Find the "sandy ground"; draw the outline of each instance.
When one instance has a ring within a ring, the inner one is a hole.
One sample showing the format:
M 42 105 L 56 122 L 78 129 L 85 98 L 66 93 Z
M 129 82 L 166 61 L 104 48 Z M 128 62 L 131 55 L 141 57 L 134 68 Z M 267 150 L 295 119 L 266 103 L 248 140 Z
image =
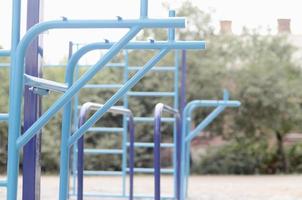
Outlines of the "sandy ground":
M 196 200 L 275 200 L 302 200 L 302 176 L 193 176 L 190 178 L 189 195 L 189 199 Z M 85 191 L 92 192 L 107 192 L 105 193 L 113 192 L 117 194 L 121 192 L 120 187 L 122 183 L 121 179 L 117 177 L 90 177 L 85 179 Z M 57 199 L 58 189 L 58 178 L 53 176 L 43 176 L 41 181 L 42 183 L 41 200 L 53 200 Z M 153 190 L 153 182 L 152 177 L 144 176 L 137 176 L 135 182 L 135 190 L 136 194 L 152 194 Z M 172 190 L 172 179 L 169 177 L 163 177 L 162 190 L 164 194 L 171 194 Z M 5 190 L 0 189 L 0 200 L 5 199 Z M 87 199 L 105 199 L 103 198 L 84 198 Z M 19 180 L 20 186 L 21 189 L 21 184 Z

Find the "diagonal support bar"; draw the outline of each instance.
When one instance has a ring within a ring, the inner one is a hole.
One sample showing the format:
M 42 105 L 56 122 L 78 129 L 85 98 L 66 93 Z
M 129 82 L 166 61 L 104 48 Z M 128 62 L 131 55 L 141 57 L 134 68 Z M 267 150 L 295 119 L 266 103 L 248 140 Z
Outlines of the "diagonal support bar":
M 140 70 L 129 80 L 125 83 L 123 87 L 118 90 L 104 105 L 102 108 L 101 108 L 83 124 L 70 138 L 68 144 L 69 142 L 69 147 L 70 146 L 76 142 L 79 138 L 103 116 L 106 112 L 111 107 L 121 98 L 125 95 L 127 91 L 131 89 L 137 82 L 141 80 L 146 73 L 169 52 L 170 49 L 163 49 L 148 62 L 146 63 L 144 67 Z

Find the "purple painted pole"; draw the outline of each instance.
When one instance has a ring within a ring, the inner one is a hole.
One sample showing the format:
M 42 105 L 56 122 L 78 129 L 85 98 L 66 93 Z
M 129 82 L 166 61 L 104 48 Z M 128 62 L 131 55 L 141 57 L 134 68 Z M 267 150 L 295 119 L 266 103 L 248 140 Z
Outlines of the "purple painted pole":
M 40 163 L 41 141 L 41 134 L 39 134 L 31 140 L 28 144 L 24 146 L 23 169 L 23 187 L 22 200 L 40 200 L 40 174 L 41 170 Z M 41 98 L 37 95 L 30 91 L 28 87 L 25 87 L 24 98 L 24 131 L 26 131 L 39 117 L 41 113 Z M 35 39 L 31 44 L 27 51 L 26 60 L 26 74 L 37 77 L 42 77 L 41 66 L 39 62 L 39 39 Z M 27 11 L 27 30 L 39 22 L 40 18 L 40 0 L 28 0 Z
M 161 118 L 163 111 L 173 114 L 176 120 L 177 133 L 176 150 L 177 155 L 177 159 L 176 164 L 177 164 L 176 171 L 177 169 L 176 176 L 176 199 L 179 200 L 180 194 L 180 166 L 181 162 L 180 160 L 181 148 L 181 144 L 180 140 L 181 136 L 181 120 L 180 115 L 178 111 L 168 106 L 161 103 L 158 103 L 155 108 L 154 115 L 154 169 L 154 185 L 155 189 L 154 194 L 154 199 L 156 200 L 160 200 L 161 198 L 160 188 L 161 183 L 160 179 L 161 173 L 160 151 L 161 141 Z
M 186 95 L 187 79 L 187 65 L 186 50 L 182 50 L 182 56 L 181 75 L 180 98 L 180 110 L 181 116 L 186 105 Z
M 129 149 L 129 183 L 130 181 L 129 190 L 129 200 L 133 200 L 133 196 L 134 174 L 134 157 L 135 151 L 134 153 L 135 132 L 134 121 L 132 113 L 129 109 L 127 109 L 120 107 L 112 107 L 108 112 L 116 113 L 121 114 L 127 115 L 129 118 L 128 128 L 129 130 L 129 140 L 130 144 Z M 84 136 L 83 136 L 78 140 L 78 144 L 77 175 L 78 179 L 77 192 L 77 200 L 83 200 L 83 182 L 84 160 Z M 79 125 L 77 126 L 81 127 L 86 121 L 89 113 L 92 109 L 100 108 L 104 105 L 87 102 L 81 107 L 79 121 Z

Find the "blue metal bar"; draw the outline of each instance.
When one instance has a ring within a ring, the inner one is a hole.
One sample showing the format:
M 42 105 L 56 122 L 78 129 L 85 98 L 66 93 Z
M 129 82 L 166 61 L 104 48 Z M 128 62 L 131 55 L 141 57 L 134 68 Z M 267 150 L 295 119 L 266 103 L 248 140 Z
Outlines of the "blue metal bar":
M 17 198 L 18 177 L 19 163 L 19 152 L 15 145 L 18 135 L 19 137 L 21 124 L 19 123 L 14 124 L 15 115 L 20 118 L 20 109 L 21 105 L 20 101 L 16 105 L 12 106 L 12 99 L 15 98 L 11 94 L 15 87 L 12 85 L 13 79 L 17 78 L 16 83 L 18 80 L 17 74 L 15 70 L 10 70 L 10 104 L 9 109 L 10 115 L 9 119 L 8 148 L 7 174 L 7 200 L 16 200 Z M 11 46 L 11 50 L 10 55 L 13 62 L 16 58 L 16 51 L 20 38 L 20 32 L 21 10 L 21 0 L 13 0 L 12 9 L 12 29 Z M 22 99 L 21 98 L 22 92 L 20 90 L 18 95 L 18 100 Z M 18 105 L 19 110 L 14 110 Z M 22 84 L 22 82 L 19 83 Z M 24 60 L 24 55 L 23 58 Z M 22 75 L 23 77 L 23 72 Z
M 154 148 L 154 143 L 147 143 L 143 142 L 145 143 L 139 142 L 138 142 L 134 143 L 135 148 L 136 147 L 145 148 Z M 160 146 L 162 148 L 173 148 L 176 146 L 172 143 L 161 143 Z M 130 144 L 131 143 L 127 143 L 128 147 Z
M 161 103 L 160 103 L 156 105 L 154 113 L 155 118 L 154 123 L 154 145 L 155 143 L 154 152 L 154 186 L 155 188 L 154 195 L 155 200 L 159 200 L 161 199 L 160 186 L 161 185 L 160 178 L 161 172 L 160 155 L 161 133 L 161 117 L 163 112 L 165 111 L 169 113 L 173 114 L 176 119 L 176 127 L 177 127 L 176 131 L 176 135 L 181 135 L 181 123 L 180 116 L 178 110 L 176 110 L 168 106 Z M 180 168 L 176 167 L 177 172 L 175 173 L 175 167 L 173 171 L 173 172 L 176 176 L 173 177 L 177 180 L 173 183 L 176 183 L 176 187 L 174 187 L 176 190 L 175 194 L 177 194 L 175 198 L 179 199 L 179 195 L 180 187 L 179 183 L 180 173 Z M 177 156 L 180 151 L 180 137 L 176 137 L 179 138 L 178 141 L 176 138 L 176 148 L 179 152 L 175 153 Z M 176 165 L 180 164 L 180 160 L 178 158 L 174 164 L 175 165 Z
M 9 57 L 11 53 L 11 51 L 9 50 L 2 50 L 1 48 L 0 53 L 0 57 Z
M 182 119 L 182 133 L 181 148 L 182 146 L 181 155 L 181 161 L 182 159 L 180 170 L 181 168 L 181 174 L 180 200 L 184 200 L 186 196 L 187 192 L 188 184 L 188 176 L 190 172 L 188 163 L 190 154 L 189 148 L 191 140 L 201 132 L 208 125 L 227 107 L 236 107 L 240 106 L 240 101 L 228 101 L 228 94 L 226 90 L 224 92 L 224 100 L 220 101 L 212 100 L 197 100 L 189 102 L 186 106 L 183 112 Z M 194 109 L 199 107 L 218 107 L 209 115 L 198 125 L 196 129 L 195 129 L 189 133 L 189 124 L 187 123 L 191 121 L 189 116 Z
M 69 142 L 69 146 L 73 144 L 76 141 L 100 118 L 104 115 L 107 110 L 111 107 L 121 98 L 140 80 L 141 80 L 144 75 L 160 60 L 169 52 L 169 49 L 165 49 L 163 50 L 162 50 L 156 55 L 148 62 L 145 65 L 143 69 L 139 71 L 129 80 L 125 83 L 123 87 L 118 90 L 104 105 L 104 106 L 97 111 L 96 111 L 94 115 L 89 118 L 91 119 L 88 120 L 70 137 Z
M 1 113 L 0 113 L 0 121 L 8 121 L 9 117 L 9 116 L 6 112 L 5 114 Z
M 134 117 L 134 121 L 137 122 L 145 122 L 154 123 L 154 117 Z M 175 118 L 171 118 L 166 117 L 162 118 L 161 117 L 161 122 L 166 122 L 173 123 L 175 122 Z
M 119 198 L 123 199 L 128 198 L 130 197 L 127 195 L 126 196 L 118 194 L 114 194 L 108 193 L 110 194 L 98 193 L 94 192 L 90 192 L 88 193 L 84 193 L 84 196 L 92 198 L 94 197 L 99 198 L 108 198 L 110 199 L 115 198 L 119 199 Z M 138 194 L 140 195 L 134 195 L 134 199 L 154 199 L 154 196 L 147 195 L 143 194 Z M 162 199 L 175 199 L 175 197 L 173 196 L 163 196 Z
M 147 18 L 148 16 L 148 0 L 141 0 L 140 3 L 141 1 L 140 6 L 141 6 L 140 11 L 140 15 L 141 19 Z
M 95 155 L 104 154 L 122 154 L 122 156 L 124 152 L 123 149 L 84 149 L 84 140 L 83 135 L 78 141 L 78 171 L 77 169 L 78 175 L 78 200 L 82 200 L 83 198 L 83 172 L 84 154 L 97 154 Z M 135 133 L 134 126 L 133 115 L 131 111 L 122 107 L 112 107 L 107 111 L 109 112 L 123 115 L 127 115 L 129 118 L 129 125 L 130 149 L 130 156 L 129 160 L 130 172 L 130 199 L 132 200 L 133 192 L 133 181 L 134 175 L 133 171 L 134 165 L 134 131 Z M 84 124 L 88 117 L 89 112 L 92 110 L 98 110 L 98 109 L 103 107 L 104 105 L 89 102 L 84 104 L 81 108 L 80 112 L 80 116 L 79 127 L 80 127 Z
M 34 125 L 30 128 L 21 136 L 17 140 L 17 147 L 21 147 L 29 141 L 35 134 L 35 132 L 43 127 L 55 113 L 59 111 L 64 105 L 69 103 L 74 95 L 94 76 L 97 72 L 103 68 L 105 64 L 109 62 L 119 51 L 123 46 L 139 32 L 140 28 L 132 29 L 117 43 L 103 56 L 101 60 L 92 67 L 91 67 L 89 71 L 84 74 L 77 82 L 72 85 L 72 79 L 73 73 L 69 73 L 72 67 L 67 67 L 66 82 L 68 82 L 69 88 L 42 116 L 38 119 Z M 65 124 L 63 116 L 63 125 Z M 72 62 L 72 58 L 68 65 Z M 67 121 L 65 125 L 69 124 Z M 69 111 L 71 112 L 71 107 Z M 68 135 L 70 134 L 66 133 L 68 137 Z
M 84 170 L 83 175 L 88 176 L 121 176 L 123 174 L 122 171 L 100 171 Z
M 122 193 L 125 197 L 126 195 L 126 186 L 127 166 L 127 145 L 126 145 L 128 141 L 127 132 L 128 128 L 128 121 L 127 116 L 123 116 L 123 129 L 124 129 L 122 137 L 122 146 L 124 153 L 123 151 L 122 164 Z M 127 50 L 125 50 L 124 53 L 125 60 L 124 61 L 123 82 L 124 83 L 126 83 L 128 81 L 129 71 L 128 72 L 129 64 L 129 55 Z M 128 97 L 125 95 L 123 99 L 123 106 L 126 108 L 128 108 Z M 136 142 L 135 141 L 135 137 L 131 139 L 133 140 L 129 147 L 131 147 L 133 151 L 133 156 L 134 154 L 134 147 L 132 143 Z M 133 198 L 133 187 L 131 191 L 130 190 L 131 198 Z M 129 168 L 134 168 L 134 160 L 131 160 L 132 164 L 133 165 Z M 133 169 L 130 174 L 131 174 L 132 177 L 134 177 L 134 174 Z M 132 116 L 132 122 L 134 125 L 134 121 Z M 132 159 L 130 156 L 129 159 Z
M 91 127 L 93 128 L 89 128 L 88 131 L 95 132 L 119 132 L 119 133 L 123 131 L 123 128 L 111 127 Z
M 144 92 L 130 91 L 132 92 L 127 92 L 127 95 L 130 96 L 143 97 L 147 97 L 145 96 L 152 97 L 150 96 L 155 97 L 153 96 L 160 97 L 174 97 L 174 92 Z
M 156 172 L 154 170 L 154 168 L 134 168 L 134 173 L 145 173 L 147 174 Z M 170 168 L 166 169 L 161 169 L 160 173 L 163 174 L 174 174 L 174 169 L 172 168 L 168 169 Z M 128 171 L 131 169 L 127 168 L 127 172 Z
M 24 70 L 23 68 L 24 60 L 20 58 L 24 58 L 25 48 L 32 37 L 39 33 L 40 29 L 36 30 L 37 25 L 27 32 L 27 33 L 20 43 L 17 50 L 16 57 L 13 57 L 12 71 L 14 75 L 11 79 L 10 88 L 10 95 L 11 99 L 10 106 L 10 111 L 14 117 L 10 117 L 9 124 L 10 141 L 9 143 L 11 155 L 8 160 L 8 163 L 12 172 L 8 178 L 11 190 L 8 195 L 10 200 L 16 200 L 17 182 L 17 173 L 19 153 L 19 149 L 28 142 L 31 138 L 35 136 L 38 130 L 42 128 L 56 112 L 57 112 L 68 102 L 64 110 L 62 126 L 63 133 L 61 140 L 62 141 L 61 150 L 61 171 L 60 175 L 61 179 L 60 184 L 60 200 L 66 199 L 68 195 L 68 172 L 69 148 L 66 149 L 68 141 L 70 130 L 69 126 L 71 119 L 71 104 L 69 103 L 74 95 L 107 63 L 118 53 L 120 49 L 140 31 L 139 26 L 132 29 L 117 43 L 106 53 L 98 63 L 82 76 L 82 78 L 73 85 L 52 105 L 50 109 L 43 114 L 22 136 L 19 136 L 21 119 L 19 115 L 20 111 L 21 97 L 23 87 L 23 78 Z
M 84 149 L 84 154 L 122 154 L 123 152 L 123 150 L 121 149 Z
M 7 181 L 5 180 L 0 180 L 0 187 L 7 187 Z
M 84 86 L 84 88 L 93 89 L 118 89 L 122 87 L 124 85 L 120 84 L 88 84 Z
M 156 66 L 150 71 L 160 71 L 158 72 L 167 71 L 175 71 L 175 67 L 163 66 Z M 137 71 L 141 69 L 143 67 L 134 66 L 130 66 L 129 69 L 131 71 Z
M 64 93 L 68 88 L 66 84 L 59 83 L 54 81 L 44 79 L 35 77 L 36 76 L 32 76 L 25 74 L 24 77 L 24 84 L 28 86 L 32 87 L 49 91 L 52 91 Z

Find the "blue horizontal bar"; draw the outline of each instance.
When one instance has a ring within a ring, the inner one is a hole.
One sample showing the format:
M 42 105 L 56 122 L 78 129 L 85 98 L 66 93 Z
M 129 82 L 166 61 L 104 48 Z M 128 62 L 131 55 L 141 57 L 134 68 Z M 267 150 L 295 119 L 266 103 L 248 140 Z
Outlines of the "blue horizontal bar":
M 154 148 L 154 143 L 143 143 L 138 142 L 134 143 L 134 146 L 137 147 L 150 148 Z M 174 144 L 170 143 L 161 143 L 160 147 L 161 146 L 163 148 L 173 148 L 174 146 Z M 130 146 L 130 143 L 127 143 L 127 146 Z
M 129 196 L 127 195 L 119 194 L 105 193 L 88 192 L 83 194 L 83 196 L 90 198 L 92 197 L 105 198 L 110 198 L 110 199 L 114 198 L 118 198 L 129 199 Z M 149 194 L 134 194 L 133 197 L 135 199 L 152 199 L 154 200 L 154 196 L 153 196 Z M 175 199 L 175 197 L 171 196 L 161 196 L 162 199 Z M 152 193 L 152 191 L 149 192 Z
M 65 92 L 68 88 L 66 84 L 60 83 L 53 81 L 40 78 L 39 78 L 32 76 L 24 74 L 24 79 L 25 85 L 26 85 L 41 89 L 53 91 L 58 92 Z
M 93 89 L 118 89 L 122 87 L 124 85 L 120 84 L 88 84 L 84 86 L 84 88 Z
M 123 132 L 123 128 L 111 127 L 91 127 L 93 128 L 89 128 L 88 131 L 93 132 Z
M 0 113 L 0 121 L 7 121 L 9 119 L 9 115 L 6 113 Z
M 0 57 L 9 57 L 11 52 L 9 51 L 11 50 L 2 50 L 1 48 L 0 53 Z
M 7 187 L 7 181 L 5 180 L 0 180 L 0 187 Z
M 124 49 L 135 50 L 159 50 L 168 48 L 169 49 L 196 49 L 200 50 L 201 49 L 205 49 L 206 44 L 205 41 L 156 41 L 152 42 L 148 41 L 149 42 L 143 41 L 134 41 L 136 42 L 131 42 L 127 44 L 124 48 Z M 105 43 L 107 42 L 100 42 L 98 43 L 93 43 L 89 45 L 93 46 L 96 49 L 108 49 L 112 47 L 115 43 L 111 42 Z
M 99 198 L 108 198 L 110 199 L 114 198 L 129 199 L 129 195 L 118 194 L 106 193 L 88 192 L 86 193 L 84 193 L 83 196 L 90 198 L 96 197 Z M 134 194 L 133 197 L 135 199 L 147 199 L 154 200 L 154 196 L 152 196 L 149 194 Z M 169 199 L 175 199 L 175 197 L 171 196 L 163 196 L 162 194 L 161 198 L 162 200 Z M 149 192 L 152 193 L 152 191 Z
M 10 67 L 11 64 L 9 63 L 0 63 L 0 68 L 5 68 Z
M 167 66 L 162 66 L 158 67 L 155 67 L 150 70 L 151 71 L 161 71 L 159 72 L 166 71 L 173 71 L 173 73 L 176 69 L 175 67 Z M 134 66 L 130 66 L 128 69 L 128 70 L 133 71 L 138 71 L 138 70 L 142 69 L 142 67 Z
M 84 153 L 87 154 L 98 154 L 96 155 L 101 154 L 122 154 L 123 152 L 123 150 L 119 149 L 84 149 Z
M 145 122 L 154 123 L 154 117 L 135 117 L 134 120 L 136 122 Z M 161 122 L 168 122 L 172 123 L 175 122 L 175 119 L 173 118 L 161 118 Z
M 123 174 L 121 171 L 99 171 L 85 170 L 84 173 L 84 175 L 89 176 L 119 176 Z
M 152 97 L 150 96 L 155 97 L 153 96 L 161 97 L 165 97 L 170 96 L 172 97 L 176 94 L 173 92 L 140 92 L 130 91 L 132 92 L 128 92 L 127 95 L 130 96 L 136 96 L 141 97 L 148 96 Z
M 117 68 L 115 67 L 120 68 L 125 67 L 125 63 L 109 63 L 105 65 L 105 67 L 112 68 Z M 44 65 L 43 66 L 43 67 L 48 68 L 52 68 L 65 67 L 65 64 L 46 64 Z M 87 64 L 78 64 L 77 66 L 82 68 L 83 67 L 90 67 L 93 65 Z
M 134 168 L 134 172 L 137 173 L 154 173 L 154 168 Z M 174 169 L 161 169 L 161 173 L 166 174 L 172 174 L 174 173 Z M 127 168 L 127 172 L 129 172 L 129 168 Z

